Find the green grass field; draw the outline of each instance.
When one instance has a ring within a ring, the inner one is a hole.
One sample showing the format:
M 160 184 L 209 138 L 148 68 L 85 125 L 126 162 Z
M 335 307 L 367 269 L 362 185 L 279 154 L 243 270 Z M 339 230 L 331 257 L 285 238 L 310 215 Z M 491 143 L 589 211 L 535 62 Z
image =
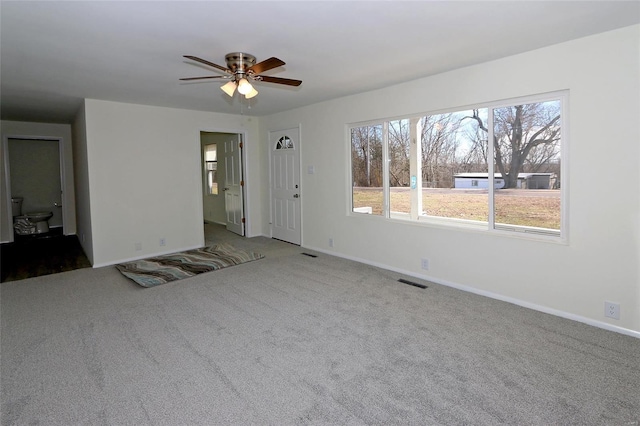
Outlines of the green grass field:
M 528 190 L 510 189 L 508 190 L 497 190 L 495 194 L 496 218 L 497 223 L 528 226 L 560 230 L 560 190 Z M 488 195 L 486 191 L 476 190 L 441 189 L 423 189 L 423 209 L 427 215 L 488 222 Z M 383 192 L 381 188 L 353 188 L 353 207 L 372 207 L 374 214 L 382 215 Z M 390 204 L 392 212 L 398 212 L 409 213 L 411 204 L 409 188 L 392 188 L 390 194 Z

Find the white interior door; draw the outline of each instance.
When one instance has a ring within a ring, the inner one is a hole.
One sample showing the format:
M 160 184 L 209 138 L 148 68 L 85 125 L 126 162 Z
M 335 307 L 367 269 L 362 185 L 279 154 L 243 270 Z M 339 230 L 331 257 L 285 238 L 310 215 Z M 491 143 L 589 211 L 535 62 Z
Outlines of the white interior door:
M 241 135 L 233 135 L 224 142 L 224 188 L 223 188 L 225 200 L 226 224 L 226 229 L 244 237 L 243 191 L 243 182 L 241 146 Z
M 300 165 L 299 129 L 290 129 L 288 130 L 270 132 L 271 174 L 271 201 L 272 237 L 295 244 L 301 244 Z

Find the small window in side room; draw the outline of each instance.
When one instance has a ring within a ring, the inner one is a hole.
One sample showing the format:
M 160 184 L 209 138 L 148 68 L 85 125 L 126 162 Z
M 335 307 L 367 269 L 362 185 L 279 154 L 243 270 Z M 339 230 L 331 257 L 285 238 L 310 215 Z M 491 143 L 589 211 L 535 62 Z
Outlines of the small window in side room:
M 217 144 L 210 144 L 204 146 L 204 163 L 206 187 L 207 194 L 214 195 L 218 195 L 217 168 Z

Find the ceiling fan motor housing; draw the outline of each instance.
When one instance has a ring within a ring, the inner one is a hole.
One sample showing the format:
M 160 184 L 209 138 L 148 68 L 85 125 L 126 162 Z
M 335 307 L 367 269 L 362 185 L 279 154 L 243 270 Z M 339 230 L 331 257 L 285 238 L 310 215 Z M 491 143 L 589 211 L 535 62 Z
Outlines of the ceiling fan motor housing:
M 249 68 L 256 64 L 256 60 L 255 56 L 246 53 L 238 52 L 230 53 L 225 56 L 226 63 L 228 68 L 235 74 L 246 74 L 248 68 Z

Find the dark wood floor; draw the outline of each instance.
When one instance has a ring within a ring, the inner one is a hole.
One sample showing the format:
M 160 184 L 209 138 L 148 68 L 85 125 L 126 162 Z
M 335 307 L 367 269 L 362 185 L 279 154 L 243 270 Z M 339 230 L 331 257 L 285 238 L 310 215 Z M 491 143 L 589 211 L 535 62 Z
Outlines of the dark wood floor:
M 90 263 L 79 243 L 75 235 L 66 236 L 62 235 L 62 228 L 56 228 L 46 234 L 22 236 L 16 235 L 14 243 L 7 243 L 0 245 L 0 255 L 1 261 L 0 282 L 14 281 L 39 276 L 52 274 L 77 269 L 91 267 Z

